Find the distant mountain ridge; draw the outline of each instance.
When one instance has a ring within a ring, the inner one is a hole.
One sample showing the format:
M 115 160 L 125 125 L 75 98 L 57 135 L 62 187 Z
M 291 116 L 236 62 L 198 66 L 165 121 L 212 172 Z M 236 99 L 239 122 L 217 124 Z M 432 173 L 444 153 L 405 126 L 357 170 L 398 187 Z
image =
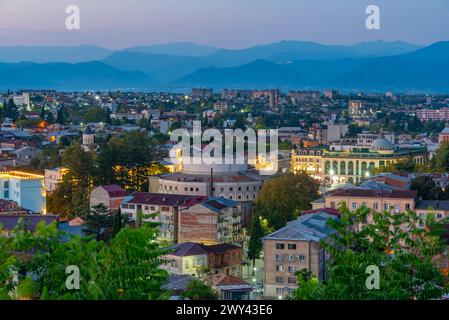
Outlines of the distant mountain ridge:
M 141 45 L 139 46 L 130 47 L 122 51 L 140 52 L 142 53 L 163 54 L 179 56 L 185 56 L 198 57 L 207 55 L 216 52 L 221 49 L 215 47 L 202 45 L 198 45 L 193 43 L 187 42 L 178 42 L 180 43 L 160 44 L 156 44 L 144 46 Z
M 151 75 L 161 82 L 172 81 L 202 68 L 219 67 L 235 67 L 256 61 L 261 59 L 279 63 L 297 60 L 308 60 L 312 59 L 323 60 L 328 60 L 348 58 L 364 58 L 406 53 L 421 47 L 420 46 L 399 42 L 388 42 L 380 41 L 357 44 L 353 46 L 342 46 L 324 45 L 312 42 L 294 41 L 283 41 L 275 43 L 236 50 L 222 49 L 210 54 L 199 57 L 180 55 L 176 56 L 163 54 L 158 54 L 146 52 L 126 51 L 116 52 L 101 61 L 123 70 L 130 71 L 137 70 L 145 72 Z
M 153 78 L 141 72 L 125 72 L 112 67 L 103 63 L 94 61 L 75 64 L 63 63 L 49 63 L 41 64 L 29 62 L 15 63 L 10 64 L 0 63 L 0 90 L 5 90 L 10 89 L 14 90 L 31 88 L 34 89 L 53 89 L 63 91 L 90 90 L 129 89 L 143 89 L 148 86 L 154 85 L 156 82 Z
M 404 91 L 449 92 L 449 42 L 440 42 L 424 47 L 398 41 L 394 42 L 377 41 L 360 43 L 352 46 L 323 45 L 311 42 L 291 41 L 282 42 L 236 50 L 222 49 L 185 43 L 136 47 L 123 51 L 109 51 L 96 47 L 82 46 L 74 47 L 71 54 L 67 53 L 68 47 L 56 47 L 52 57 L 61 59 L 74 60 L 85 59 L 93 55 L 103 58 L 92 61 L 73 63 L 60 62 L 42 63 L 31 62 L 9 63 L 0 63 L 0 90 L 12 89 L 53 88 L 58 90 L 119 89 L 149 90 L 157 87 L 166 90 L 188 90 L 192 87 L 236 88 L 277 87 L 285 89 L 318 89 L 333 88 L 346 91 L 360 90 L 369 91 Z M 39 54 L 34 59 L 44 59 L 45 49 L 35 49 Z M 189 49 L 188 55 L 177 55 L 183 47 Z M 8 50 L 2 51 L 5 47 L 0 47 L 0 58 L 7 56 Z M 76 54 L 77 50 L 88 50 L 80 56 Z
M 313 88 L 317 89 L 334 88 L 342 90 L 397 91 L 428 91 L 449 92 L 449 42 L 439 42 L 427 47 L 408 53 L 393 56 L 357 59 L 315 60 L 298 60 L 287 63 L 276 63 L 264 60 L 260 60 L 241 66 L 229 68 L 209 68 L 201 69 L 174 82 L 186 86 L 241 87 L 248 87 L 273 86 L 285 88 Z

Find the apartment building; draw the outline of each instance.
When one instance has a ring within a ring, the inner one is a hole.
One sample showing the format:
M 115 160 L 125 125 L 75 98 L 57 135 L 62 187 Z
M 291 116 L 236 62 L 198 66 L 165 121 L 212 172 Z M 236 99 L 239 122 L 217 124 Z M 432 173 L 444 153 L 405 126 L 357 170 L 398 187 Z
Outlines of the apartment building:
M 242 227 L 242 211 L 240 203 L 232 200 L 216 197 L 209 197 L 204 201 L 185 209 L 179 211 L 178 218 L 178 242 L 195 242 L 207 244 L 221 244 L 225 243 L 242 245 L 245 237 L 244 229 Z
M 297 286 L 297 282 L 295 274 L 297 271 L 306 270 L 311 272 L 321 280 L 326 279 L 326 265 L 327 255 L 324 249 L 321 248 L 320 241 L 327 238 L 332 232 L 332 229 L 327 226 L 328 219 L 337 219 L 336 215 L 331 214 L 324 212 L 302 215 L 297 220 L 289 222 L 286 227 L 282 228 L 263 238 L 264 258 L 264 277 L 265 289 L 264 296 L 270 298 L 282 298 L 291 293 Z
M 324 196 L 324 200 L 320 203 L 317 201 L 312 202 L 313 209 L 328 208 L 337 208 L 341 203 L 345 203 L 350 210 L 355 210 L 363 206 L 378 211 L 389 211 L 397 213 L 405 212 L 409 210 L 414 212 L 417 200 L 417 190 L 383 190 L 361 189 L 339 189 L 330 192 Z
M 201 196 L 178 195 L 170 194 L 151 193 L 141 192 L 135 192 L 122 201 L 121 208 L 122 214 L 127 214 L 131 219 L 136 220 L 138 211 L 141 211 L 144 216 L 155 216 L 151 218 L 145 218 L 144 221 L 160 222 L 161 223 L 159 239 L 163 240 L 172 241 L 176 243 L 178 242 L 178 235 L 179 231 L 178 220 L 178 214 L 180 210 L 185 209 L 207 199 L 207 197 Z
M 173 274 L 181 275 L 186 274 L 194 276 L 200 276 L 207 273 L 212 274 L 225 274 L 241 278 L 242 272 L 243 248 L 236 246 L 227 244 L 211 245 L 206 245 L 190 242 L 183 242 L 175 245 L 169 248 L 171 252 L 162 258 L 168 262 L 161 266 L 161 268 Z

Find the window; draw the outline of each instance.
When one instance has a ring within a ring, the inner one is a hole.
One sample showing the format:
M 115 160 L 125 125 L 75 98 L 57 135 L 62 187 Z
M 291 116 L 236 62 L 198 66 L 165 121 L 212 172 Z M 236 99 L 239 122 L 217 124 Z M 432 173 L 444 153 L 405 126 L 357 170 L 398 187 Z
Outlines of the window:
M 335 207 L 335 203 L 336 202 L 332 201 L 330 207 L 331 205 L 331 208 L 335 209 L 336 205 Z
M 384 206 L 384 210 L 387 211 L 389 210 L 389 206 L 388 203 L 385 203 Z
M 442 219 L 443 218 L 443 214 L 439 213 L 437 215 L 437 219 Z
M 298 255 L 298 259 L 299 261 L 304 262 L 305 260 L 305 256 L 303 255 Z
M 296 271 L 295 267 L 291 266 L 288 266 L 288 272 L 291 273 L 295 273 Z
M 357 203 L 352 203 L 352 208 L 353 210 L 357 209 Z
M 276 283 L 284 283 L 284 278 L 282 277 L 276 277 Z
M 293 261 L 294 260 L 294 256 L 293 255 L 289 255 L 288 258 L 289 261 Z
M 285 245 L 282 243 L 276 243 L 276 249 L 281 250 L 285 249 Z
M 276 271 L 279 272 L 283 272 L 284 270 L 283 271 L 283 266 L 281 265 L 276 265 Z
M 295 284 L 296 282 L 296 278 L 294 277 L 288 277 L 288 283 L 291 284 Z
M 379 208 L 379 207 L 378 203 L 374 203 L 373 205 L 373 209 L 376 210 L 380 209 Z
M 282 255 L 276 255 L 276 261 L 282 261 L 283 260 Z
M 296 250 L 296 244 L 288 244 L 288 249 L 291 250 Z
M 410 210 L 411 207 L 409 203 L 408 202 L 405 206 L 405 208 L 406 210 Z

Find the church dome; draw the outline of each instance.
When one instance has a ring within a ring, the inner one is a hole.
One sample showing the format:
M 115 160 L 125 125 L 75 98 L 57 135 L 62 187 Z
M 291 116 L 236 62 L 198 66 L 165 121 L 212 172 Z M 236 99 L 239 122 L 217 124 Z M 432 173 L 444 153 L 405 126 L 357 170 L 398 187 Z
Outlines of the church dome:
M 393 150 L 394 148 L 392 142 L 384 138 L 378 138 L 372 142 L 371 147 L 370 149 L 374 151 L 380 151 Z

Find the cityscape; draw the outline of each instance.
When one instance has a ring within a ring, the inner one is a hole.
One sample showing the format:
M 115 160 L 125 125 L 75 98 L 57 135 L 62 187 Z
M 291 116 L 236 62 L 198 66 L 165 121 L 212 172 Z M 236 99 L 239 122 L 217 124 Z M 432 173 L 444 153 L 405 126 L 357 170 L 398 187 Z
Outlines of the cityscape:
M 0 300 L 167 300 L 182 306 L 172 314 L 209 316 L 213 312 L 206 303 L 254 302 L 253 310 L 223 309 L 224 314 L 275 315 L 278 304 L 314 300 L 449 300 L 449 47 L 447 23 L 439 38 L 391 40 L 400 34 L 376 26 L 384 7 L 362 3 L 360 17 L 365 34 L 356 32 L 353 43 L 329 44 L 310 31 L 317 41 L 276 39 L 274 30 L 267 33 L 266 42 L 237 47 L 246 39 L 237 35 L 234 44 L 215 24 L 218 39 L 200 45 L 185 41 L 124 42 L 125 30 L 110 42 L 86 44 L 83 15 L 88 7 L 82 0 L 79 5 L 62 5 L 62 28 L 81 33 L 76 42 L 50 41 L 55 35 L 48 31 L 40 44 L 33 43 L 30 28 L 20 39 L 10 40 L 0 32 L 0 83 Z M 205 301 L 201 308 L 188 307 L 191 301 Z M 14 12 L 14 4 L 5 1 L 5 12 Z M 434 0 L 429 5 L 439 9 L 440 1 Z M 93 28 L 88 14 L 86 29 Z M 238 14 L 235 29 L 241 26 Z M 295 5 L 285 0 L 286 7 Z

